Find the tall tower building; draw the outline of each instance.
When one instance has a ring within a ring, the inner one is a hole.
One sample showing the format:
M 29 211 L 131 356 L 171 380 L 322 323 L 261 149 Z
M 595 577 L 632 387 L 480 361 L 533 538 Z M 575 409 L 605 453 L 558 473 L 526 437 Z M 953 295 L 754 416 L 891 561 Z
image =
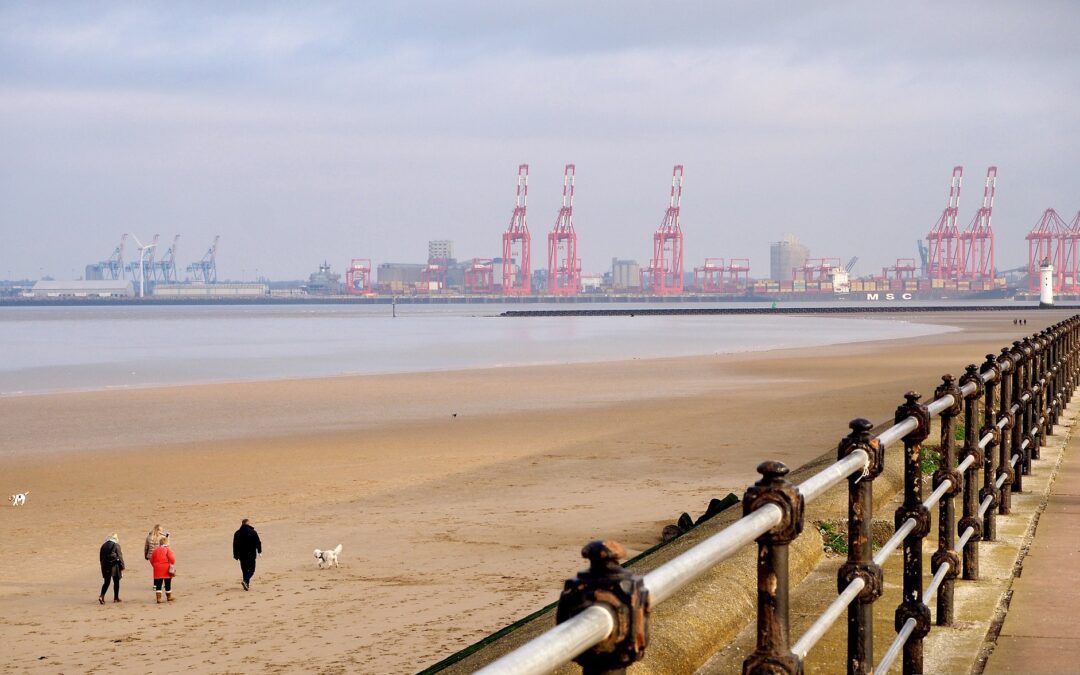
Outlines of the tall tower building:
M 775 242 L 770 246 L 770 279 L 775 280 L 791 280 L 793 276 L 793 269 L 803 267 L 809 255 L 809 250 L 805 245 L 801 244 L 796 236 L 792 234 L 786 234 L 781 241 Z
M 448 261 L 454 259 L 453 248 L 453 240 L 432 240 L 428 242 L 429 255 L 428 260 L 441 260 Z

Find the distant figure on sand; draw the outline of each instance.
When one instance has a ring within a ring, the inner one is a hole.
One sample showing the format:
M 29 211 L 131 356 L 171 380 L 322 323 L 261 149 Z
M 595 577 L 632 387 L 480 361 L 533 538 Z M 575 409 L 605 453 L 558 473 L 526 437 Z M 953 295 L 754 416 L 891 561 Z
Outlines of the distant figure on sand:
M 153 550 L 158 546 L 159 542 L 163 537 L 168 538 L 168 533 L 164 532 L 163 527 L 158 523 L 148 534 L 145 541 L 144 550 L 144 558 L 149 561 Z
M 261 541 L 257 532 L 249 523 L 249 519 L 244 518 L 240 527 L 234 534 L 233 545 L 233 558 L 239 561 L 242 573 L 242 585 L 245 591 L 249 590 L 250 582 L 255 572 L 257 556 L 261 554 Z
M 99 551 L 100 566 L 104 581 L 99 596 L 99 604 L 105 604 L 105 595 L 111 582 L 113 586 L 114 603 L 121 602 L 119 595 L 120 581 L 125 565 L 121 548 L 118 542 L 118 534 L 112 533 L 105 541 Z
M 175 575 L 176 556 L 170 547 L 168 537 L 161 537 L 151 554 L 150 560 L 153 570 L 155 594 L 157 603 L 162 603 L 162 589 L 168 602 L 174 601 L 170 582 Z

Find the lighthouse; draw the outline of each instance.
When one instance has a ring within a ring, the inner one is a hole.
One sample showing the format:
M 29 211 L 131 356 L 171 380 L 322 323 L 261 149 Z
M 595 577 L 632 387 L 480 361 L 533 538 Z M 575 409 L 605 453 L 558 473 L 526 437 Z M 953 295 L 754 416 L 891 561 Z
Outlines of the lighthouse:
M 1040 308 L 1053 308 L 1053 266 L 1050 262 L 1049 258 L 1044 258 L 1040 265 Z

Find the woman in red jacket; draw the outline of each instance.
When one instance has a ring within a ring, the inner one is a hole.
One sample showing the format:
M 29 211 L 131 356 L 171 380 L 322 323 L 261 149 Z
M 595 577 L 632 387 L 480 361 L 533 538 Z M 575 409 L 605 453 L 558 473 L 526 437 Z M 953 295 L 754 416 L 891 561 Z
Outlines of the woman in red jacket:
M 163 586 L 167 601 L 173 601 L 173 595 L 171 589 L 171 581 L 175 573 L 176 558 L 168 543 L 168 538 L 161 537 L 156 548 L 151 552 L 150 561 L 153 569 L 155 593 L 157 603 L 162 603 L 162 590 Z

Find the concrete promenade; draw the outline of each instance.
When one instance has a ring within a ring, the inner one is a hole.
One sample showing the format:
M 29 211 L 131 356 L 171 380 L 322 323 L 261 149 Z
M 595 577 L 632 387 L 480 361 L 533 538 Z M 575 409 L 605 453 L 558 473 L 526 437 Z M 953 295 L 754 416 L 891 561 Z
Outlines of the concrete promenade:
M 1065 449 L 1065 454 L 1045 509 L 1038 523 L 1035 537 L 1023 562 L 1019 576 L 1013 581 L 1011 602 L 995 647 L 987 662 L 985 673 L 1080 673 L 1080 624 L 1076 621 L 1080 608 L 1080 507 L 1080 433 L 1073 433 Z

